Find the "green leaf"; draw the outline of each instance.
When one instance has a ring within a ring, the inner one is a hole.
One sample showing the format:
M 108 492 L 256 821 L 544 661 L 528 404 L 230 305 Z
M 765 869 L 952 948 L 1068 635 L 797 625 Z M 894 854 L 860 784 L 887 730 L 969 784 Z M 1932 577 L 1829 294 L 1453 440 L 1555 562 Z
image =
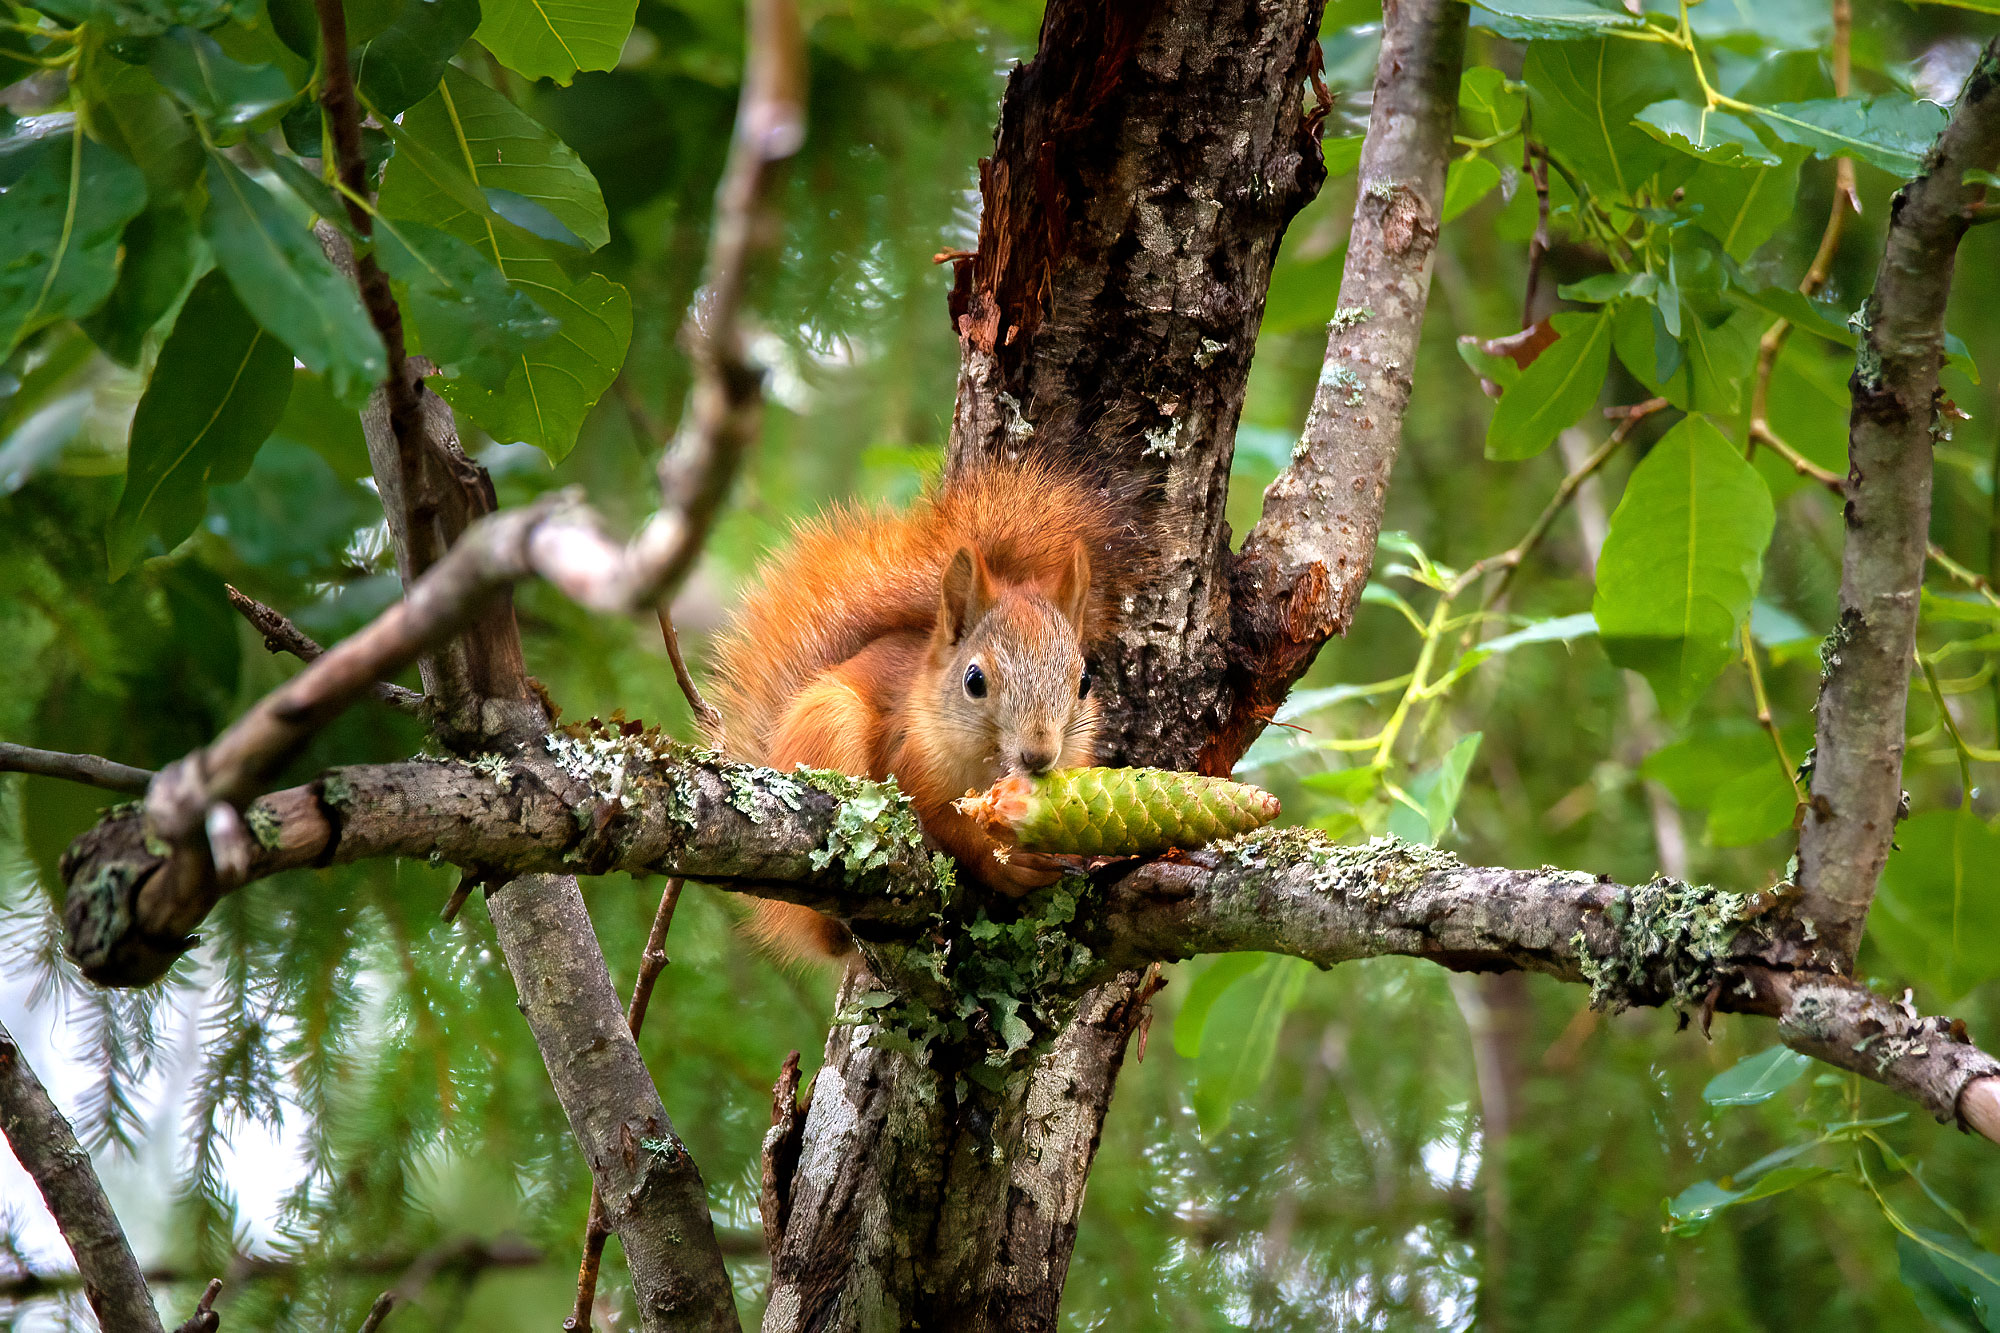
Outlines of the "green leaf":
M 587 250 L 591 248 L 552 213 L 535 201 L 512 191 L 494 187 L 488 187 L 481 191 L 489 208 L 497 215 L 538 237 L 576 250 Z
M 380 116 L 396 116 L 435 92 L 452 57 L 463 47 L 481 21 L 481 0 L 404 0 L 392 24 L 354 51 L 351 62 L 362 95 Z
M 1831 1167 L 1815 1166 L 1783 1166 L 1766 1173 L 1744 1189 L 1732 1189 L 1716 1182 L 1704 1181 L 1691 1186 L 1666 1205 L 1670 1231 L 1684 1237 L 1697 1235 L 1722 1211 L 1771 1197 L 1837 1174 Z
M 1612 317 L 1614 347 L 1627 370 L 1650 389 L 1683 410 L 1732 415 L 1741 410 L 1745 385 L 1754 367 L 1756 348 L 1763 322 L 1747 312 L 1738 312 L 1713 325 L 1685 300 L 1679 302 L 1680 326 L 1677 361 L 1663 368 L 1658 355 L 1658 306 L 1647 302 L 1628 299 L 1618 304 Z
M 1404 790 L 1423 807 L 1421 815 L 1399 800 L 1392 809 L 1389 828 L 1391 833 L 1413 843 L 1436 845 L 1450 829 L 1469 769 L 1481 742 L 1482 734 L 1474 732 L 1458 741 L 1436 767 L 1418 776 Z
M 1750 846 L 1786 832 L 1794 826 L 1799 797 L 1790 775 L 1781 769 L 1767 740 L 1762 762 L 1728 780 L 1715 792 L 1705 833 L 1708 844 L 1718 847 Z
M 1208 1017 L 1216 1001 L 1233 986 L 1269 960 L 1270 956 L 1253 953 L 1230 953 L 1216 956 L 1199 971 L 1191 982 L 1173 1023 L 1172 1040 L 1176 1053 L 1186 1059 L 1195 1059 L 1201 1054 Z
M 203 229 L 217 260 L 242 301 L 262 326 L 284 341 L 302 363 L 325 378 L 341 401 L 358 405 L 386 374 L 386 352 L 350 281 L 331 266 L 308 227 L 263 187 L 221 155 L 211 155 L 206 172 L 209 201 Z
M 76 132 L 38 145 L 32 166 L 0 195 L 0 356 L 10 355 L 27 335 L 54 321 L 86 315 L 103 303 L 116 282 L 119 241 L 126 224 L 145 206 L 145 180 L 139 170 L 113 152 Z
M 123 235 L 124 257 L 115 287 L 102 307 L 79 322 L 106 355 L 127 368 L 138 365 L 144 338 L 182 295 L 195 272 L 199 251 L 192 219 L 177 203 L 146 210 L 128 224 Z
M 170 550 L 193 532 L 204 511 L 208 484 L 238 480 L 246 474 L 257 450 L 282 418 L 292 385 L 292 353 L 251 319 L 221 273 L 211 273 L 195 286 L 163 348 L 131 427 L 126 484 L 107 531 L 111 577 L 122 577 L 154 535 Z
M 1662 143 L 1709 162 L 1727 165 L 1782 165 L 1778 153 L 1764 145 L 1750 125 L 1729 112 L 1707 108 L 1682 99 L 1668 99 L 1645 107 L 1636 117 L 1637 125 Z
M 1501 181 L 1500 169 L 1482 156 L 1453 160 L 1448 169 L 1443 206 L 1443 222 L 1449 223 L 1485 198 Z
M 1680 66 L 1671 61 L 1663 47 L 1629 41 L 1603 40 L 1592 42 L 1538 42 L 1530 47 L 1523 68 L 1537 136 L 1545 141 L 1554 155 L 1577 171 L 1595 191 L 1615 199 L 1629 199 L 1642 183 L 1679 154 L 1632 122 L 1643 108 L 1679 94 Z
M 1467 134 L 1474 138 L 1493 138 L 1512 133 L 1520 125 L 1525 109 L 1524 94 L 1508 87 L 1509 80 L 1501 70 L 1488 66 L 1476 65 L 1463 72 L 1459 94 L 1459 112 Z
M 530 78 L 548 78 L 567 86 L 579 70 L 611 70 L 617 63 L 634 21 L 637 0 L 482 0 L 483 19 L 477 31 L 478 40 L 506 66 Z
M 1698 38 L 1753 37 L 1775 46 L 1810 49 L 1824 44 L 1831 32 L 1830 8 L 1818 0 L 1706 0 L 1698 6 L 1691 5 L 1687 11 L 1693 32 Z M 1646 11 L 1672 19 L 1679 13 L 1675 0 L 1647 0 Z
M 1781 1044 L 1745 1058 L 1711 1080 L 1704 1088 L 1702 1097 L 1710 1106 L 1727 1107 L 1755 1105 L 1768 1100 L 1797 1080 L 1813 1062 L 1809 1057 Z
M 1485 453 L 1491 459 L 1512 460 L 1530 458 L 1544 450 L 1562 430 L 1572 425 L 1597 401 L 1608 370 L 1612 339 L 1612 322 L 1606 312 L 1560 312 L 1551 319 L 1558 338 L 1541 352 L 1502 397 L 1488 428 Z
M 1738 451 L 1705 419 L 1689 416 L 1668 432 L 1636 468 L 1613 517 L 1600 561 L 1593 609 L 1605 649 L 1613 662 L 1646 675 L 1666 715 L 1681 717 L 1731 659 L 1732 639 L 1760 584 L 1762 555 L 1773 533 L 1774 513 L 1768 489 Z
M 1959 1236 L 1918 1226 L 1914 1235 L 1898 1235 L 1898 1249 L 1901 1279 L 1919 1299 L 1919 1305 L 1937 1309 L 1993 1333 L 2000 1333 L 2000 1257 L 1977 1247 Z
M 1237 1105 L 1255 1094 L 1268 1076 L 1285 1019 L 1301 993 L 1311 965 L 1299 959 L 1266 955 L 1252 955 L 1256 962 L 1245 983 L 1228 985 L 1209 1006 L 1200 1056 L 1195 1060 L 1190 1099 L 1204 1138 L 1211 1138 L 1226 1128 Z
M 295 369 L 292 388 L 285 413 L 275 433 L 299 442 L 313 450 L 342 480 L 357 481 L 370 477 L 372 470 L 359 414 L 336 400 L 318 377 L 302 369 Z
M 1659 279 L 1655 274 L 1645 272 L 1625 273 L 1612 272 L 1594 275 L 1559 287 L 1558 294 L 1562 299 L 1601 304 L 1628 295 L 1650 300 L 1659 289 Z
M 387 223 L 378 230 L 377 255 L 385 271 L 404 288 L 404 311 L 417 349 L 440 365 L 448 378 L 467 377 L 488 390 L 500 390 L 531 347 L 556 333 L 560 325 L 521 291 L 510 286 L 494 264 L 465 242 L 421 223 Z
M 1600 38 L 1608 31 L 1642 29 L 1645 21 L 1620 9 L 1591 3 L 1587 0 L 1476 0 L 1472 12 L 1472 23 L 1513 41 L 1576 41 Z
M 150 37 L 178 25 L 207 30 L 252 11 L 250 0 L 39 0 L 35 8 L 71 24 L 92 23 L 100 29 L 130 37 Z
M 212 36 L 186 27 L 176 27 L 152 42 L 146 68 L 169 92 L 207 125 L 211 137 L 222 144 L 234 143 L 297 96 L 283 72 L 273 65 L 248 66 L 229 57 Z
M 150 72 L 113 58 L 88 61 L 79 81 L 83 112 L 92 135 L 137 166 L 145 177 L 149 197 L 156 205 L 175 200 L 198 179 L 203 161 L 202 145 L 186 115 Z
M 1948 114 L 1938 104 L 1917 100 L 1901 93 L 1886 93 L 1868 97 L 1830 98 L 1755 107 L 1757 114 L 1781 139 L 1807 147 L 1822 158 L 1849 156 L 1869 163 L 1903 180 L 1915 176 L 1921 169 L 1923 157 L 1944 127 Z
M 1950 809 L 1927 811 L 1900 824 L 1867 925 L 1867 933 L 1898 973 L 1929 990 L 1941 1004 L 1953 1004 L 1979 985 L 2000 975 L 2000 892 L 1996 892 L 1992 871 L 2000 862 L 2000 835 L 1970 811 Z
M 450 187 L 425 172 L 385 181 L 381 206 L 386 212 L 426 222 L 470 240 L 466 230 L 490 209 L 480 190 L 499 187 L 541 206 L 594 250 L 609 240 L 608 216 L 596 179 L 573 150 L 502 95 L 455 68 L 449 68 L 439 91 L 406 114 L 397 142 L 414 141 L 474 186 L 469 200 L 461 187 Z M 413 200 L 411 193 L 425 179 L 450 199 Z M 460 219 L 459 210 L 473 215 Z

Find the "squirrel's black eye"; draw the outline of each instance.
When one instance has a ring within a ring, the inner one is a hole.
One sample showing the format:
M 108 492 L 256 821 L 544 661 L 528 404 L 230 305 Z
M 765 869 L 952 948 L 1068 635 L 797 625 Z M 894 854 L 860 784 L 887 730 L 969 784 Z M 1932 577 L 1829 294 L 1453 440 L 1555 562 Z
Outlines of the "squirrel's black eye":
M 984 698 L 987 693 L 987 684 L 985 674 L 977 663 L 972 663 L 966 670 L 963 682 L 965 693 L 972 698 Z
M 1088 697 L 1094 681 L 1089 670 L 1085 669 L 1081 674 L 1078 695 L 1080 700 Z

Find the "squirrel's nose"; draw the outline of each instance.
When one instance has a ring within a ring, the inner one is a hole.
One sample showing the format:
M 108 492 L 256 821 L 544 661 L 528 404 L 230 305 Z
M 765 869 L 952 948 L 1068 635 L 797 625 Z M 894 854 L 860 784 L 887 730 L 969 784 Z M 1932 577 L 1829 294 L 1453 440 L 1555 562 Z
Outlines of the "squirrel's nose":
M 1053 749 L 1023 749 L 1018 756 L 1020 765 L 1025 772 L 1031 775 L 1039 775 L 1051 770 L 1058 756 Z

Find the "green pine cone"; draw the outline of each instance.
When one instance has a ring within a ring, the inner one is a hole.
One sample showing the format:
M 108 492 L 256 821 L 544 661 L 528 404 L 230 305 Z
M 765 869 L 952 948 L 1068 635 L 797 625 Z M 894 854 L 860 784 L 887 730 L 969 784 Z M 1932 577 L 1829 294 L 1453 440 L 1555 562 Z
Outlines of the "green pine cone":
M 1257 828 L 1278 816 L 1278 799 L 1261 789 L 1221 779 L 1162 769 L 1095 767 L 1057 770 L 1033 778 L 1010 774 L 987 792 L 962 799 L 957 808 L 1024 851 L 1085 856 L 1147 855 L 1173 848 L 1190 848 Z

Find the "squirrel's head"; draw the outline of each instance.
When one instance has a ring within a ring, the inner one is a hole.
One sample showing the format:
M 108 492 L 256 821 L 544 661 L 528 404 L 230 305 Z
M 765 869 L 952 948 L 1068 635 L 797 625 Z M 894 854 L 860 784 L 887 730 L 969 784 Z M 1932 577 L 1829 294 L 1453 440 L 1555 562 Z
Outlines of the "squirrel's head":
M 955 554 L 941 580 L 939 615 L 931 646 L 932 689 L 926 710 L 948 758 L 961 768 L 951 779 L 968 788 L 983 788 L 1008 771 L 1031 774 L 1090 762 L 1096 719 L 1096 702 L 1083 652 L 1082 633 L 1089 591 L 1090 567 L 1085 545 L 1078 541 L 1054 586 L 998 584 L 978 551 L 966 546 Z

